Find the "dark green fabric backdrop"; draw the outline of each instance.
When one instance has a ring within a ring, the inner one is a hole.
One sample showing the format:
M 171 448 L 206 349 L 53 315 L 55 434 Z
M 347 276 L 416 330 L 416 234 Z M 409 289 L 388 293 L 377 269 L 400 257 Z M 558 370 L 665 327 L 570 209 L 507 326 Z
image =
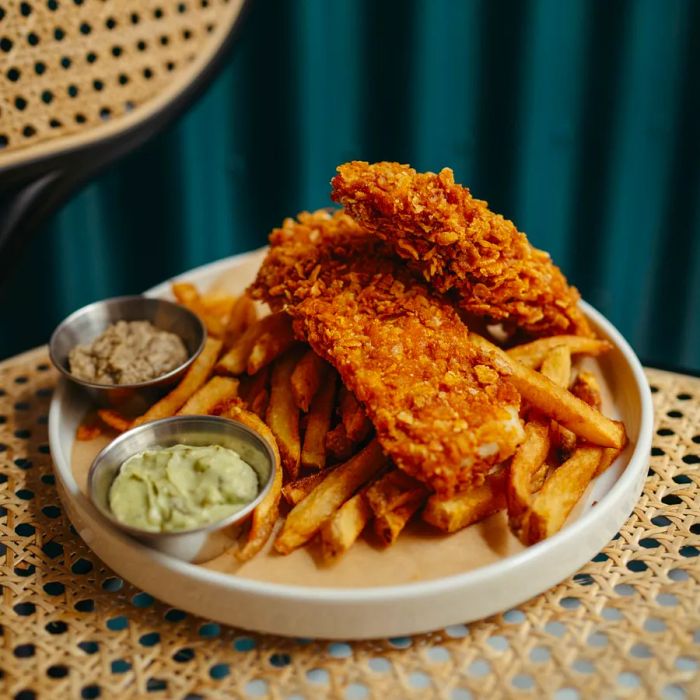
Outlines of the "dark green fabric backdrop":
M 254 7 L 240 42 L 226 67 L 202 100 L 175 126 L 79 192 L 36 237 L 3 290 L 0 311 L 0 356 L 7 356 L 45 341 L 62 316 L 93 299 L 138 291 L 187 268 L 263 244 L 269 229 L 287 215 L 328 204 L 329 181 L 337 163 L 353 158 L 398 160 L 426 170 L 451 165 L 458 179 L 519 225 L 536 245 L 548 249 L 585 296 L 619 327 L 647 362 L 700 366 L 700 3 L 689 0 L 461 2 L 454 0 L 305 0 L 278 2 L 261 0 Z

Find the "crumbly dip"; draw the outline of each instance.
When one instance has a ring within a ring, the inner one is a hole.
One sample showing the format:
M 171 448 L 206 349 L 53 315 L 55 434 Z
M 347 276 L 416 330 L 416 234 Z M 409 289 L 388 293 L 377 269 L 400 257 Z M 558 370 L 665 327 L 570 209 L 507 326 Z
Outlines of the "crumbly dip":
M 90 343 L 76 346 L 70 351 L 68 360 L 71 374 L 82 380 L 100 384 L 115 385 L 135 384 L 154 379 L 169 372 L 185 362 L 188 356 L 187 350 L 181 338 L 173 333 L 156 328 L 151 322 L 145 321 L 119 321 L 111 325 L 100 335 Z
M 124 462 L 109 490 L 109 507 L 119 521 L 142 530 L 167 532 L 187 530 L 221 520 L 233 514 L 255 499 L 259 490 L 258 474 L 236 451 L 219 445 L 193 446 L 179 444 L 169 447 L 149 449 L 134 455 Z

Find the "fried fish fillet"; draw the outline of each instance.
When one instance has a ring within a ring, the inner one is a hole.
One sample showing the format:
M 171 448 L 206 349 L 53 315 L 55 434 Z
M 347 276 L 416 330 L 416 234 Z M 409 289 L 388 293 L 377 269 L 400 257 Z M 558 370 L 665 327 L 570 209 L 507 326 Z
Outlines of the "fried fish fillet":
M 452 307 L 417 280 L 381 239 L 369 234 L 345 213 L 321 211 L 301 214 L 297 220 L 288 219 L 270 235 L 271 248 L 250 291 L 255 298 L 267 301 L 274 310 L 284 309 L 293 317 L 296 334 L 338 370 L 344 383 L 363 404 L 383 448 L 399 468 L 441 493 L 448 493 L 481 481 L 492 466 L 511 455 L 524 434 L 518 417 L 519 395 L 512 385 L 469 341 L 468 330 Z
M 589 324 L 577 306 L 580 297 L 578 291 L 568 284 L 560 269 L 554 265 L 546 252 L 534 248 L 512 222 L 488 210 L 486 202 L 473 198 L 468 189 L 455 183 L 452 169 L 446 168 L 438 173 L 418 173 L 407 165 L 385 162 L 371 164 L 355 161 L 341 165 L 332 181 L 332 195 L 358 223 L 383 239 L 439 292 L 456 294 L 458 304 L 467 311 L 495 322 L 511 324 L 533 336 L 569 334 L 591 335 Z

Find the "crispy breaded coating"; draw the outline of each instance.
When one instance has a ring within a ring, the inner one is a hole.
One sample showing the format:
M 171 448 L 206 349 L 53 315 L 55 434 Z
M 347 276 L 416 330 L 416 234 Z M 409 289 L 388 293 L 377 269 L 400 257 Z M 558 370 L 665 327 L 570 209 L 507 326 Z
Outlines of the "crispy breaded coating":
M 523 435 L 518 415 L 519 396 L 512 384 L 471 345 L 467 329 L 452 306 L 437 297 L 393 256 L 385 242 L 369 234 L 346 214 L 322 212 L 300 214 L 298 221 L 288 219 L 270 235 L 271 248 L 251 289 L 254 298 L 266 300 L 274 310 L 283 309 L 293 316 L 296 333 L 338 370 L 343 381 L 364 406 L 385 452 L 398 467 L 440 493 L 449 493 L 473 483 L 479 483 L 491 466 L 512 454 Z
M 567 281 L 546 252 L 534 248 L 512 222 L 489 210 L 486 202 L 473 198 L 468 189 L 455 183 L 452 169 L 446 168 L 437 173 L 418 173 L 407 165 L 385 162 L 371 164 L 355 161 L 341 165 L 332 181 L 332 195 L 358 223 L 382 238 L 439 292 L 455 294 L 461 307 L 490 321 L 514 324 L 530 335 L 543 336 L 565 333 L 591 335 L 590 326 L 577 306 L 580 295 Z

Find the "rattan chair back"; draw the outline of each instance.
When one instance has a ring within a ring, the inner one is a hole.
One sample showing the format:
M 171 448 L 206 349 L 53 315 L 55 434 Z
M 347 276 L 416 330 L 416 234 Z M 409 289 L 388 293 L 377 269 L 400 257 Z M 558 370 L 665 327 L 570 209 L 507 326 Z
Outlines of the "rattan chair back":
M 7 260 L 10 239 L 20 236 L 19 229 L 31 229 L 81 181 L 109 162 L 143 142 L 185 108 L 212 75 L 239 24 L 247 0 L 0 0 L 0 194 L 0 258 Z

